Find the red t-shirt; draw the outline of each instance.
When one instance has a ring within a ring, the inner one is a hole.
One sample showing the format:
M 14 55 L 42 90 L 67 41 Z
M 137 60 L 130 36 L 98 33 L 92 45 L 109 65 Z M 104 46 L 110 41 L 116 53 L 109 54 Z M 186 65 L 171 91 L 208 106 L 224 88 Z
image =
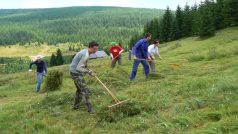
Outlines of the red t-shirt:
M 118 45 L 114 46 L 112 46 L 109 50 L 110 54 L 111 52 L 113 56 L 113 58 L 119 57 L 119 52 L 123 49 Z

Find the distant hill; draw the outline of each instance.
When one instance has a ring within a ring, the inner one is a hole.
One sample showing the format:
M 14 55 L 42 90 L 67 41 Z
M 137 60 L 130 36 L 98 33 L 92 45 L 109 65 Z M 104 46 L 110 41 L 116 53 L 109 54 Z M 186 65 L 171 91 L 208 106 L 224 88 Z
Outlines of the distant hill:
M 94 39 L 104 45 L 107 45 L 109 41 L 114 41 L 121 42 L 124 44 L 128 43 L 130 36 L 141 31 L 146 23 L 152 19 L 160 17 L 164 12 L 163 10 L 155 9 L 132 8 L 112 7 L 68 7 L 64 8 L 36 9 L 0 9 L 0 45 L 10 45 L 18 43 L 23 44 L 34 42 L 53 44 L 69 42 L 80 42 L 84 44 Z

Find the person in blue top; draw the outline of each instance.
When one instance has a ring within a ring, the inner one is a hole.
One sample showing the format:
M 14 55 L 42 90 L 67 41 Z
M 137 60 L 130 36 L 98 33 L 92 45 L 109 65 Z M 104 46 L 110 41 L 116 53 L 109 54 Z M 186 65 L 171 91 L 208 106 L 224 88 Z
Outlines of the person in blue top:
M 43 56 L 42 55 L 38 55 L 37 54 L 36 59 L 34 62 L 30 63 L 29 70 L 29 72 L 32 72 L 32 66 L 34 63 L 37 67 L 36 73 L 37 77 L 37 82 L 36 91 L 39 92 L 40 92 L 41 83 L 42 83 L 43 76 L 45 76 L 47 72 L 46 63 L 42 60 Z
M 137 42 L 133 47 L 132 49 L 132 53 L 134 56 L 134 61 L 131 73 L 130 78 L 131 81 L 135 79 L 138 67 L 140 63 L 143 65 L 144 70 L 144 74 L 145 74 L 147 78 L 149 74 L 150 69 L 149 71 L 149 66 L 147 62 L 151 60 L 149 56 L 148 51 L 149 42 L 151 38 L 151 34 L 150 33 L 146 33 L 145 37 Z

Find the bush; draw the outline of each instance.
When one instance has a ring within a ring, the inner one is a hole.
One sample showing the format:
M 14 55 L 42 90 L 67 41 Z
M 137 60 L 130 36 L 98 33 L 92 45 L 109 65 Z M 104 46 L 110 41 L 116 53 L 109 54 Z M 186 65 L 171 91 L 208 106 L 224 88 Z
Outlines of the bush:
M 48 91 L 52 91 L 59 90 L 61 88 L 63 79 L 63 72 L 54 70 L 52 71 L 50 71 L 47 76 L 46 79 L 46 81 L 43 89 L 47 92 Z

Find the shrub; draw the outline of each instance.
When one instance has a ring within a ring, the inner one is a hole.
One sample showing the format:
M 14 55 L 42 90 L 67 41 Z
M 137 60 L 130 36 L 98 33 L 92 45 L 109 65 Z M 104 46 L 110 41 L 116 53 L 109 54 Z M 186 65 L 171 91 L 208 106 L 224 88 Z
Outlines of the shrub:
M 63 79 L 63 72 L 55 70 L 51 71 L 50 71 L 47 76 L 46 79 L 46 81 L 43 89 L 45 90 L 43 91 L 52 91 L 59 90 L 61 88 Z

